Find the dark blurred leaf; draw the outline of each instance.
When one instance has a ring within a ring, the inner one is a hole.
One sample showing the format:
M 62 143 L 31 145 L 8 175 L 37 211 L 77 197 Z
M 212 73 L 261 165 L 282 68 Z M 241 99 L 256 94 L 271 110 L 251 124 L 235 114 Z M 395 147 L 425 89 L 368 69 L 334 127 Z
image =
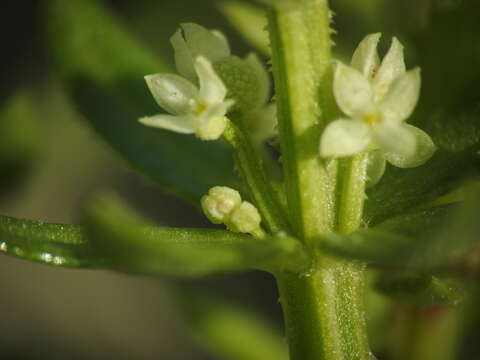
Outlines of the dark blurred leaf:
M 421 241 L 436 234 L 441 226 L 449 219 L 454 210 L 454 206 L 442 206 L 423 210 L 392 218 L 372 228 L 368 228 L 349 234 L 331 234 L 319 239 L 319 245 L 322 250 L 331 254 L 372 264 L 382 267 L 404 268 L 413 252 L 417 251 L 422 245 Z
M 169 70 L 166 65 L 146 50 L 129 34 L 100 1 L 90 0 L 74 0 L 66 2 L 61 0 L 47 0 L 46 21 L 49 41 L 55 63 L 76 105 L 97 132 L 138 170 L 175 193 L 195 201 L 212 186 L 237 184 L 233 172 L 230 154 L 222 143 L 207 143 L 198 141 L 192 136 L 181 135 L 145 127 L 137 122 L 139 117 L 160 112 L 160 108 L 154 102 L 143 80 L 144 75 Z
M 475 257 L 476 252 L 480 242 L 480 223 L 477 218 L 480 210 L 480 191 L 477 185 L 473 185 L 468 192 L 469 199 L 462 205 L 448 205 L 425 209 L 392 218 L 372 228 L 361 230 L 351 234 L 332 234 L 319 240 L 320 247 L 325 251 L 338 256 L 366 262 L 381 268 L 411 269 L 421 272 L 426 271 L 445 272 L 463 275 L 468 265 L 464 263 L 466 257 Z
M 302 248 L 299 242 L 291 238 L 255 239 L 249 236 L 222 230 L 156 227 L 152 226 L 128 209 L 114 197 L 102 197 L 95 202 L 88 213 L 86 224 L 89 238 L 98 252 L 109 259 L 112 267 L 120 271 L 158 275 L 196 277 L 217 273 L 233 272 L 256 269 L 270 271 L 293 266 L 297 271 L 299 266 L 307 266 Z
M 365 208 L 365 221 L 370 225 L 375 225 L 393 216 L 402 214 L 434 200 L 464 184 L 466 180 L 479 174 L 480 168 L 480 146 L 474 146 L 458 152 L 440 149 L 427 163 L 417 168 L 405 169 L 390 167 L 380 182 L 367 192 L 368 199 Z
M 80 227 L 71 225 L 50 224 L 41 222 L 17 219 L 10 217 L 0 217 L 0 252 L 9 255 L 18 257 L 26 260 L 38 262 L 53 266 L 70 267 L 99 267 L 103 266 L 103 261 L 97 257 L 87 243 Z
M 399 272 L 401 273 L 383 273 L 376 283 L 376 289 L 385 295 L 397 302 L 414 303 L 420 305 L 453 304 L 458 304 L 464 298 L 465 292 L 460 283 L 453 280 L 444 280 L 434 276 L 424 275 L 420 275 L 413 273 Z
M 18 92 L 17 94 L 8 99 L 0 113 L 0 191 L 4 191 L 9 190 L 12 185 L 17 185 L 19 181 L 31 164 L 34 158 L 35 152 L 39 145 L 39 140 L 41 137 L 41 129 L 39 120 L 39 112 L 30 94 L 26 92 Z
M 256 314 L 231 300 L 225 299 L 214 294 L 197 291 L 184 287 L 176 287 L 173 292 L 176 299 L 175 303 L 180 309 L 199 344 L 223 359 L 236 360 L 288 360 L 288 353 L 286 343 L 281 335 L 277 333 L 273 327 Z
M 228 20 L 239 33 L 256 49 L 266 56 L 270 55 L 270 48 L 268 34 L 266 30 L 267 24 L 265 9 L 261 7 L 250 4 L 244 1 L 229 0 L 220 3 L 219 8 Z

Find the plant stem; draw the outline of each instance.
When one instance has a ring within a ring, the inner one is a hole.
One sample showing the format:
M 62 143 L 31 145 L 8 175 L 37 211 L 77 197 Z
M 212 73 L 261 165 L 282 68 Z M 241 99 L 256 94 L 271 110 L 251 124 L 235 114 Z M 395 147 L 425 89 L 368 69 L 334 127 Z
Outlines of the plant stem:
M 305 275 L 282 273 L 276 275 L 284 314 L 291 360 L 360 360 L 373 359 L 367 341 L 363 299 L 363 266 L 333 259 L 318 253 L 314 239 L 334 230 L 345 232 L 355 231 L 361 224 L 363 209 L 366 163 L 364 154 L 341 161 L 339 167 L 337 161 L 322 162 L 317 154 L 320 135 L 327 124 L 338 116 L 332 88 L 330 9 L 327 0 L 277 0 L 269 11 L 269 24 L 277 98 L 280 136 L 287 189 L 287 201 L 294 233 L 309 247 L 316 262 L 309 273 Z
M 321 261 L 323 265 L 319 266 L 310 274 L 300 277 L 296 274 L 284 274 L 277 277 L 283 311 L 284 315 L 291 360 L 369 360 L 373 358 L 369 349 L 366 331 L 363 297 L 363 269 L 361 265 L 342 263 L 324 257 Z
M 337 230 L 342 233 L 350 233 L 357 230 L 361 227 L 365 197 L 365 186 L 367 174 L 367 154 L 363 153 L 340 161 L 339 169 L 338 173 L 341 180 L 338 181 L 338 189 L 340 193 L 338 197 L 338 207 Z
M 281 231 L 289 232 L 289 227 L 280 202 L 276 195 L 275 191 L 267 180 L 266 174 L 255 149 L 245 131 L 238 127 L 242 126 L 240 120 L 237 125 L 230 121 L 224 133 L 224 137 L 234 149 L 235 162 L 248 189 L 250 195 L 259 209 L 266 224 L 272 233 L 277 233 Z
M 330 25 L 330 13 L 326 0 L 281 0 L 276 2 L 269 13 L 269 25 L 272 48 L 274 74 L 276 86 L 280 136 L 287 191 L 288 208 L 293 211 L 289 214 L 295 234 L 308 244 L 309 239 L 331 230 L 335 221 L 334 212 L 334 201 L 331 190 L 333 186 L 327 168 L 318 158 L 318 143 L 321 132 L 327 123 L 333 119 L 336 109 L 332 93 L 332 83 Z

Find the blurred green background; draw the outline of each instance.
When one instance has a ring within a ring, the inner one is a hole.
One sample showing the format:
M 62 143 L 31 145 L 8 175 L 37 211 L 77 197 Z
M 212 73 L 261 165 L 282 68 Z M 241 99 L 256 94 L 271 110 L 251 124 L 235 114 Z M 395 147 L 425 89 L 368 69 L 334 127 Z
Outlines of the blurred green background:
M 2 47 L 0 94 L 0 210 L 2 214 L 59 223 L 80 223 L 83 208 L 94 194 L 103 189 L 113 189 L 159 225 L 201 227 L 210 226 L 197 209 L 189 203 L 174 197 L 137 173 L 94 133 L 64 90 L 45 35 L 47 24 L 44 8 L 46 1 L 2 0 L 0 16 L 0 36 Z M 220 359 L 212 347 L 199 345 L 198 334 L 193 334 L 183 306 L 177 307 L 171 295 L 171 280 L 132 276 L 104 271 L 58 269 L 6 257 L 0 257 L 0 358 L 5 359 Z M 335 52 L 338 57 L 345 59 L 365 33 L 383 31 L 386 39 L 396 33 L 406 45 L 409 65 L 420 64 L 424 69 L 427 95 L 424 110 L 437 101 L 439 110 L 453 112 L 459 109 L 480 108 L 480 61 L 480 7 L 476 0 L 332 0 L 337 31 Z M 168 39 L 181 22 L 195 22 L 210 28 L 220 29 L 227 34 L 235 54 L 246 55 L 252 48 L 220 10 L 225 1 L 203 0 L 138 0 L 103 1 L 109 11 L 123 23 L 133 37 L 168 64 L 173 64 L 173 56 Z M 273 279 L 264 273 L 212 277 L 202 280 L 176 282 L 182 287 L 232 298 L 252 309 L 281 332 L 281 315 Z M 443 341 L 459 341 L 462 355 L 452 358 L 471 359 L 480 357 L 475 345 L 479 338 L 480 328 L 475 325 L 475 312 L 469 312 L 469 323 L 464 321 L 465 306 L 460 309 L 445 307 L 436 310 L 443 314 L 441 330 L 424 329 L 433 345 Z M 371 293 L 369 297 L 369 316 L 372 345 L 381 359 L 388 359 L 387 345 L 398 333 L 396 311 L 384 297 Z M 462 336 L 455 330 L 461 326 L 469 335 Z M 443 354 L 437 360 L 451 358 Z M 383 50 L 389 45 L 384 39 Z M 89 48 L 83 56 L 88 59 Z M 456 91 L 457 95 L 453 100 L 451 94 Z

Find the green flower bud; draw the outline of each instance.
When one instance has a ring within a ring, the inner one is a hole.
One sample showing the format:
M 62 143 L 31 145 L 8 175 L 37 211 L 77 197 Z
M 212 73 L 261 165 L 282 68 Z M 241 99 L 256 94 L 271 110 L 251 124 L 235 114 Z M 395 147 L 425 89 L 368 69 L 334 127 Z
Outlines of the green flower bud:
M 201 200 L 201 205 L 204 213 L 212 223 L 217 224 L 225 223 L 229 219 L 236 208 L 240 207 L 242 201 L 239 192 L 231 188 L 218 186 L 210 189 L 207 195 L 203 196 Z
M 270 91 L 269 80 L 267 72 L 262 66 L 260 61 L 253 54 L 244 59 L 234 56 L 230 56 L 213 63 L 214 69 L 223 81 L 228 91 L 226 96 L 236 102 L 230 111 L 249 112 L 260 108 L 266 104 Z
M 249 233 L 254 234 L 260 231 L 261 217 L 256 207 L 250 203 L 245 200 L 239 207 L 234 210 L 229 220 L 226 224 L 228 228 L 232 231 L 242 233 Z

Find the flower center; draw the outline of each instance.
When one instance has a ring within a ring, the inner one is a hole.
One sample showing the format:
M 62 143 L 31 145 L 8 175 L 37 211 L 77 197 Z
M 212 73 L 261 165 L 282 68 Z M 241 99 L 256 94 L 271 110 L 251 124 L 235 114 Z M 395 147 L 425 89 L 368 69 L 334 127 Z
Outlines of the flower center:
M 197 102 L 194 107 L 194 109 L 193 111 L 196 116 L 200 116 L 207 110 L 208 106 L 206 103 L 202 102 Z
M 377 112 L 371 112 L 373 113 L 368 113 L 363 116 L 362 120 L 369 125 L 374 125 L 379 123 L 382 119 L 381 115 Z

